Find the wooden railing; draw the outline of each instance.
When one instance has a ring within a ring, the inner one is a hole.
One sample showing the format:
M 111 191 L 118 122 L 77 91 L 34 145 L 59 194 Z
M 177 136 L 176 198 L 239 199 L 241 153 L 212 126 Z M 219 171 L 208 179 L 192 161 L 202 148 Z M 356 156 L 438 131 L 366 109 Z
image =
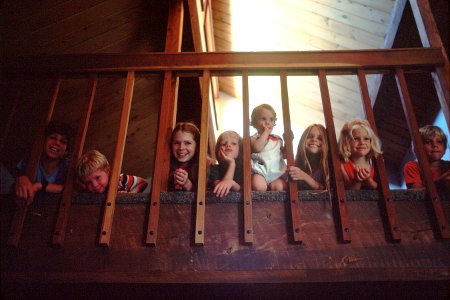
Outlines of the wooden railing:
M 208 132 L 210 114 L 209 107 L 210 83 L 213 76 L 241 75 L 243 81 L 244 167 L 244 181 L 242 197 L 244 208 L 244 239 L 246 243 L 253 243 L 252 210 L 252 195 L 250 181 L 249 104 L 248 77 L 254 74 L 280 76 L 287 155 L 288 164 L 293 164 L 293 155 L 287 77 L 292 76 L 314 75 L 318 77 L 326 126 L 328 130 L 334 182 L 333 204 L 338 213 L 337 221 L 340 240 L 351 242 L 351 231 L 344 187 L 340 167 L 333 116 L 326 75 L 357 74 L 360 84 L 365 115 L 375 132 L 376 126 L 365 78 L 367 74 L 378 74 L 395 73 L 408 125 L 421 168 L 425 170 L 429 167 L 418 133 L 418 129 L 404 76 L 405 72 L 420 70 L 433 71 L 447 63 L 440 48 L 348 51 L 296 52 L 228 53 L 164 53 L 19 57 L 2 59 L 3 69 L 8 71 L 8 76 L 51 76 L 57 78 L 55 89 L 42 130 L 51 119 L 62 77 L 91 77 L 88 100 L 76 139 L 73 161 L 81 154 L 95 94 L 98 75 L 126 74 L 127 78 L 119 130 L 112 168 L 110 185 L 107 193 L 99 241 L 101 245 L 109 246 L 114 213 L 117 182 L 122 162 L 135 77 L 149 72 L 162 74 L 164 81 L 153 175 L 148 224 L 145 241 L 149 245 L 155 245 L 157 241 L 161 191 L 166 191 L 169 168 L 169 136 L 174 124 L 178 78 L 182 76 L 194 76 L 202 78 L 202 94 L 199 181 L 196 197 L 197 204 L 196 211 L 195 244 L 204 244 L 205 226 L 206 159 L 210 136 Z M 379 156 L 376 165 L 383 197 L 382 214 L 386 215 L 391 240 L 400 240 L 399 226 L 382 156 Z M 72 165 L 60 205 L 52 244 L 63 245 L 65 229 L 69 216 L 72 191 L 73 167 Z M 443 238 L 450 238 L 450 232 L 435 185 L 428 172 L 424 172 L 428 196 L 432 204 L 434 221 L 438 224 L 438 233 Z M 296 184 L 289 183 L 292 233 L 296 242 L 302 241 L 300 202 Z M 27 209 L 18 209 L 13 220 L 8 242 L 12 246 L 18 246 Z M 42 139 L 40 134 L 34 146 L 28 176 L 32 179 L 42 147 Z M 441 107 L 448 116 L 448 105 Z

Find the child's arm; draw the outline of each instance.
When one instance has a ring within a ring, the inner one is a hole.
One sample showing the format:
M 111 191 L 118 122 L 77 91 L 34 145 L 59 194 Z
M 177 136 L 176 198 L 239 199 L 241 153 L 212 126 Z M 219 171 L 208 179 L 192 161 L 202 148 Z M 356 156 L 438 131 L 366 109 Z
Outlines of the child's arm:
M 322 190 L 325 188 L 324 187 L 321 183 L 317 181 L 308 174 L 299 168 L 295 166 L 289 166 L 288 168 L 288 172 L 291 179 L 296 181 L 301 180 L 305 181 L 311 189 L 316 190 Z
M 266 145 L 271 131 L 270 129 L 266 127 L 264 131 L 259 137 L 260 138 L 251 137 L 251 148 L 253 153 L 258 153 L 262 151 Z
M 228 162 L 228 167 L 226 172 L 222 180 L 216 180 L 214 183 L 214 191 L 213 189 L 214 194 L 218 197 L 222 197 L 227 195 L 228 194 L 230 190 L 235 191 L 239 191 L 241 187 L 238 183 L 233 180 L 236 166 L 235 160 L 233 158 L 232 160 Z
M 24 201 L 27 206 L 31 204 L 33 202 L 35 194 L 38 191 L 37 186 L 35 186 L 27 176 L 23 175 L 18 177 L 17 176 L 16 185 L 16 197 L 20 200 Z M 17 204 L 21 204 L 23 203 L 19 203 Z
M 214 183 L 214 188 L 213 192 L 219 197 L 226 196 L 230 190 L 235 191 L 240 191 L 240 185 L 233 180 L 235 172 L 236 167 L 236 163 L 234 158 L 228 156 L 221 149 L 218 154 L 221 159 L 222 163 L 226 163 L 228 167 L 226 172 L 221 180 L 216 180 Z
M 54 193 L 61 193 L 63 191 L 64 185 L 60 184 L 53 183 L 51 184 L 49 183 L 46 188 L 45 191 L 45 192 Z M 39 188 L 42 189 L 42 185 L 43 184 L 39 183 L 41 187 Z
M 132 175 L 130 175 L 122 173 L 119 177 L 118 188 L 118 192 L 121 193 L 139 193 L 141 192 L 147 187 L 148 183 L 145 179 L 138 176 Z
M 418 163 L 414 161 L 411 161 L 407 163 L 406 162 L 403 173 L 407 188 L 410 189 L 419 189 L 424 187 L 421 177 L 420 173 L 420 169 Z
M 137 180 L 136 185 L 128 192 L 131 193 L 139 193 L 143 191 L 147 187 L 148 183 L 145 179 L 141 177 L 135 176 L 136 180 Z

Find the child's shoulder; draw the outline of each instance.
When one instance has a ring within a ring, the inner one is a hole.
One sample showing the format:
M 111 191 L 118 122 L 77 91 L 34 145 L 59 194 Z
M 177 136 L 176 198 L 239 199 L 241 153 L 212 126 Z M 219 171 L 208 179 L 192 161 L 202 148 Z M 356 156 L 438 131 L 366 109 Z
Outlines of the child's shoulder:
M 274 134 L 270 134 L 269 137 L 269 139 L 274 140 L 274 141 L 283 140 L 281 137 L 281 136 Z

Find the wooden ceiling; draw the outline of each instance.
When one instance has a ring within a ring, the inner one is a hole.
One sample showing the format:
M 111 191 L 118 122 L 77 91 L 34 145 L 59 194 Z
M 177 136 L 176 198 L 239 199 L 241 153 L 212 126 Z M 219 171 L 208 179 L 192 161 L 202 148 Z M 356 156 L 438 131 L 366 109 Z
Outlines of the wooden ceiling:
M 215 45 L 217 51 L 302 50 L 327 50 L 396 47 L 412 47 L 421 46 L 409 6 L 406 4 L 405 15 L 400 22 L 404 0 L 358 0 L 348 1 L 326 0 L 276 0 L 274 5 L 265 0 L 253 1 L 212 0 Z M 0 39 L 2 55 L 151 52 L 164 50 L 164 45 L 169 1 L 105 0 L 82 1 L 78 0 L 49 0 L 37 1 L 26 0 L 22 1 L 3 1 L 0 5 Z M 123 166 L 123 170 L 145 177 L 150 176 L 153 164 L 153 155 L 159 107 L 161 81 L 159 76 L 137 78 Z M 44 104 L 52 95 L 52 81 L 22 81 L 20 100 L 16 110 L 18 117 L 12 127 L 7 144 L 3 149 L 2 162 L 11 169 L 20 155 L 29 149 L 35 126 L 41 114 L 45 112 Z M 398 169 L 409 144 L 409 140 L 406 125 L 395 89 L 391 89 L 393 78 L 384 77 L 374 109 L 381 137 L 383 141 L 387 164 L 394 170 Z M 99 84 L 94 111 L 85 149 L 98 148 L 112 158 L 118 123 L 118 109 L 123 99 L 124 78 L 102 78 Z M 289 78 L 289 94 L 291 110 L 300 117 L 293 122 L 296 128 L 306 127 L 310 123 L 324 123 L 317 78 Z M 358 84 L 351 76 L 329 77 L 330 92 L 337 129 L 349 118 L 362 115 Z M 54 118 L 64 120 L 76 127 L 79 117 L 80 105 L 86 96 L 88 80 L 63 81 L 60 100 Z M 199 99 L 199 92 L 190 87 L 197 82 L 187 79 L 182 81 L 180 89 L 179 119 L 194 119 L 198 117 L 197 106 L 191 101 Z M 419 96 L 418 101 L 425 104 L 426 109 L 417 109 L 421 125 L 434 117 L 439 103 L 431 93 L 424 93 L 422 89 L 413 89 Z M 431 2 L 445 45 L 448 45 L 448 0 L 436 0 Z M 2 81 L 1 85 L 6 101 L 1 102 L 1 115 L 3 121 L 10 113 L 16 96 L 17 82 Z M 279 98 L 279 91 L 263 91 L 259 83 L 250 81 L 251 103 Z M 257 42 L 252 42 L 248 45 L 232 42 L 233 29 L 249 37 L 258 35 L 268 43 L 264 48 L 250 48 Z M 239 96 L 239 87 L 229 78 L 220 78 L 220 91 Z M 182 51 L 194 51 L 187 16 Z M 258 15 L 264 18 L 252 22 L 232 19 L 234 15 L 254 16 Z M 374 102 L 379 79 L 374 78 L 369 80 Z M 269 32 L 269 29 L 282 29 L 282 34 Z M 395 35 L 399 24 L 399 35 Z

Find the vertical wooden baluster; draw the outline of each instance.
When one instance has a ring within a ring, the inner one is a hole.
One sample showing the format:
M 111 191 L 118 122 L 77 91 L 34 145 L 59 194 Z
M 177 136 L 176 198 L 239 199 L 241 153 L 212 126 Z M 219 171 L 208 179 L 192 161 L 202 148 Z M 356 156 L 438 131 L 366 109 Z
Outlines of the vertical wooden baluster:
M 427 170 L 422 173 L 423 180 L 426 187 L 427 193 L 432 209 L 437 226 L 437 229 L 441 237 L 446 239 L 450 238 L 450 233 L 444 212 L 443 211 L 439 195 L 437 192 L 436 187 L 432 179 L 431 174 L 429 171 L 429 163 L 420 137 L 418 124 L 416 119 L 403 70 L 400 68 L 396 68 L 396 79 L 405 116 L 418 161 L 422 170 Z
M 125 145 L 127 131 L 132 99 L 134 87 L 135 75 L 134 71 L 128 71 L 124 97 L 119 128 L 114 156 L 110 176 L 109 185 L 106 197 L 106 201 L 104 209 L 102 224 L 100 233 L 99 244 L 105 246 L 109 246 L 113 221 L 113 219 L 116 201 L 116 197 L 120 173 Z
M 159 117 L 159 121 L 153 172 L 151 189 L 149 214 L 146 235 L 146 244 L 152 246 L 156 245 L 158 230 L 160 203 L 160 191 L 167 191 L 168 183 L 168 179 L 170 168 L 170 140 L 171 134 L 174 124 L 176 109 L 176 102 L 179 79 L 170 71 L 165 71 L 164 76 L 163 91 Z
M 197 196 L 196 217 L 195 244 L 200 245 L 204 244 L 205 227 L 206 185 L 207 178 L 206 177 L 207 159 L 206 161 L 208 145 L 207 137 L 208 139 L 209 111 L 209 106 L 210 82 L 211 78 L 208 70 L 203 71 L 202 90 L 202 100 L 201 115 L 200 134 L 199 157 L 198 180 Z
M 337 210 L 339 217 L 340 236 L 343 242 L 350 242 L 351 240 L 350 226 L 349 221 L 344 184 L 341 172 L 340 162 L 333 117 L 325 70 L 319 70 L 319 81 L 321 94 L 324 113 L 327 130 L 330 149 L 334 174 L 336 191 L 337 201 L 335 201 L 335 205 L 337 205 Z
M 171 133 L 176 117 L 176 110 L 179 78 L 174 75 L 172 71 L 165 71 L 159 117 L 158 132 L 157 134 L 153 173 L 151 187 L 150 204 L 147 229 L 146 234 L 146 245 L 155 246 L 157 238 L 159 218 L 160 200 L 160 191 L 167 191 L 169 171 L 170 167 L 170 148 L 169 146 Z M 166 43 L 165 48 L 166 52 L 179 52 L 181 48 L 183 25 L 184 9 L 182 0 L 172 0 L 169 9 L 169 17 L 166 36 Z
M 285 147 L 287 163 L 288 166 L 294 166 L 295 164 L 293 152 L 293 147 L 292 142 L 294 137 L 291 128 L 290 116 L 289 103 L 288 91 L 287 78 L 286 70 L 282 70 L 280 74 L 281 87 L 282 105 L 283 110 L 284 130 Z M 295 242 L 301 242 L 302 240 L 301 224 L 300 219 L 300 211 L 298 189 L 297 182 L 290 180 L 289 183 L 289 195 L 291 211 L 292 221 L 293 237 Z
M 75 141 L 74 142 L 72 157 L 68 173 L 61 200 L 52 240 L 52 244 L 56 246 L 62 246 L 65 238 L 66 228 L 68 222 L 72 199 L 75 175 L 75 169 L 78 159 L 82 153 L 93 104 L 98 80 L 97 74 L 91 74 L 90 79 L 88 93 L 88 97 L 83 115 L 80 121 Z
M 34 183 L 35 176 L 38 166 L 44 143 L 44 136 L 45 128 L 50 121 L 51 120 L 58 95 L 62 79 L 59 76 L 56 80 L 54 90 L 48 109 L 45 120 L 38 127 L 35 138 L 29 161 L 26 168 L 25 175 Z M 17 210 L 13 217 L 8 239 L 7 244 L 8 245 L 13 247 L 17 247 L 19 243 L 21 237 L 23 226 L 27 211 L 27 206 L 22 206 L 17 208 Z
M 249 93 L 248 74 L 248 70 L 244 70 L 242 75 L 243 97 L 243 166 L 243 192 L 244 214 L 244 242 L 248 244 L 253 243 L 253 235 L 252 212 L 252 201 L 251 178 L 251 167 L 250 169 L 251 152 L 249 128 L 250 128 L 249 119 L 250 115 L 249 110 Z
M 401 239 L 399 230 L 397 222 L 397 218 L 395 209 L 395 205 L 393 199 L 389 186 L 385 168 L 383 155 L 379 155 L 376 159 L 377 172 L 379 176 L 381 189 L 383 194 L 383 205 L 384 212 L 387 218 L 390 235 L 390 238 L 395 241 L 399 241 Z M 378 137 L 378 133 L 373 112 L 370 98 L 368 90 L 367 83 L 364 70 L 358 69 L 357 73 L 360 85 L 362 96 L 363 105 L 366 117 L 371 127 Z

